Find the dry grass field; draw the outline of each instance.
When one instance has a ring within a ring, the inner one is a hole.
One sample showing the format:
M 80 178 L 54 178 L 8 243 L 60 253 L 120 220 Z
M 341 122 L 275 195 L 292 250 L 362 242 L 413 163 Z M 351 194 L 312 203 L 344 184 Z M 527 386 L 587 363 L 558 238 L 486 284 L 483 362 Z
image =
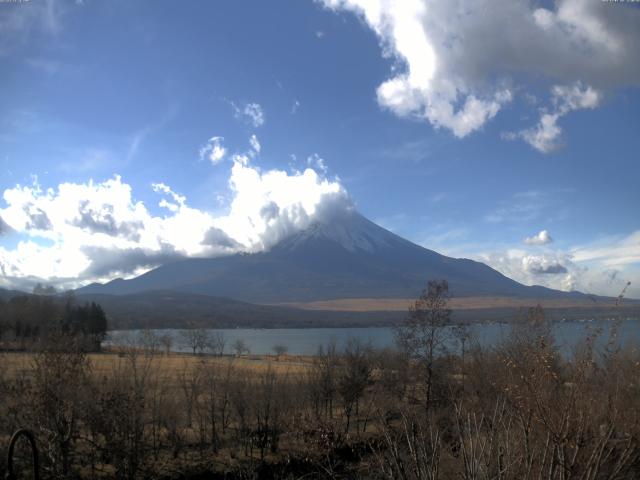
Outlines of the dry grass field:
M 539 305 L 546 309 L 565 308 L 610 308 L 616 306 L 616 299 L 611 298 L 561 299 L 545 299 L 502 297 L 455 297 L 450 299 L 449 307 L 454 310 L 488 309 L 505 308 L 530 308 Z M 415 299 L 404 298 L 352 298 L 350 299 L 337 299 L 307 302 L 297 302 L 278 304 L 283 306 L 287 306 L 309 310 L 364 312 L 381 311 L 406 311 Z M 637 301 L 632 301 L 631 306 L 637 306 Z
M 288 355 L 277 357 L 273 355 L 246 355 L 239 357 L 228 355 L 222 356 L 184 354 L 178 353 L 163 354 L 157 353 L 147 357 L 152 370 L 162 373 L 163 377 L 176 380 L 186 371 L 192 370 L 204 363 L 225 367 L 232 363 L 235 370 L 243 375 L 258 375 L 269 371 L 281 375 L 301 375 L 307 372 L 313 361 L 311 357 Z M 24 375 L 29 376 L 33 369 L 34 354 L 29 352 L 0 352 L 0 360 L 5 375 L 9 378 L 14 378 Z M 93 353 L 87 355 L 93 375 L 106 375 L 121 367 L 123 363 L 127 361 L 127 354 L 116 350 L 108 350 L 102 353 Z M 144 352 L 139 355 L 144 358 Z

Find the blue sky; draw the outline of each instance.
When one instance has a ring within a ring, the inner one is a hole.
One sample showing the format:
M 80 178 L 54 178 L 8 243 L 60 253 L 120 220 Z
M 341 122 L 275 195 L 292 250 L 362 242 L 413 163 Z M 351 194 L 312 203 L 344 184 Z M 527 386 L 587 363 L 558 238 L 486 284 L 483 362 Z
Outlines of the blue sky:
M 567 0 L 556 3 L 523 1 L 467 2 L 325 0 L 321 1 L 91 1 L 32 0 L 25 3 L 0 3 L 0 263 L 3 286 L 25 287 L 39 280 L 63 287 L 135 274 L 179 256 L 210 255 L 269 248 L 279 238 L 310 223 L 321 211 L 353 204 L 364 215 L 410 240 L 449 255 L 477 258 L 522 282 L 615 295 L 631 280 L 630 294 L 640 298 L 640 167 L 638 163 L 640 115 L 640 10 L 633 5 Z

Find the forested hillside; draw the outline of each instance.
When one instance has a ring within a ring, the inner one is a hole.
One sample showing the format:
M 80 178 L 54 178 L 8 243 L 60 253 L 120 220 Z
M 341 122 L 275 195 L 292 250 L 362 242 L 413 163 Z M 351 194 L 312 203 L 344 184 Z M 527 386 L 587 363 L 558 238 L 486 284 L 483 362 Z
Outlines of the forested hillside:
M 42 295 L 25 295 L 13 296 L 7 300 L 0 299 L 0 347 L 4 349 L 29 349 L 36 343 L 45 341 L 59 335 L 71 336 L 83 340 L 85 348 L 93 350 L 99 349 L 100 345 L 106 334 L 107 328 L 107 317 L 102 307 L 94 302 L 78 304 L 72 296 L 64 298 Z

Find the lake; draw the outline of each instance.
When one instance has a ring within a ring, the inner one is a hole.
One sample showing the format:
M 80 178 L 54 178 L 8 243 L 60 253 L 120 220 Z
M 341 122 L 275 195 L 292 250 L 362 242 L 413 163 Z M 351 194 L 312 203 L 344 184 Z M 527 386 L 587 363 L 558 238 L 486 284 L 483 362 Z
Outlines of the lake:
M 299 329 L 217 329 L 212 331 L 221 332 L 226 340 L 226 353 L 231 353 L 231 345 L 238 339 L 243 340 L 248 346 L 252 354 L 272 354 L 274 345 L 286 345 L 289 354 L 302 355 L 314 355 L 320 345 L 326 345 L 335 340 L 339 348 L 343 346 L 349 338 L 354 337 L 370 343 L 377 348 L 394 347 L 394 331 L 390 328 L 367 327 L 369 328 L 321 328 Z M 562 352 L 569 355 L 575 346 L 582 341 L 592 332 L 603 330 L 596 343 L 601 347 L 605 345 L 612 331 L 613 322 L 609 320 L 560 321 L 552 324 L 553 335 Z M 483 346 L 488 347 L 498 345 L 511 331 L 511 325 L 499 323 L 470 325 L 469 329 L 476 341 Z M 617 337 L 621 345 L 640 346 L 640 319 L 625 319 L 618 322 Z M 111 331 L 106 344 L 115 345 L 126 345 L 140 336 L 141 330 Z M 181 343 L 181 329 L 160 329 L 152 331 L 157 335 L 170 335 L 173 339 L 173 352 L 189 352 L 189 348 Z M 450 327 L 446 327 L 447 344 L 450 349 L 457 350 L 459 345 Z

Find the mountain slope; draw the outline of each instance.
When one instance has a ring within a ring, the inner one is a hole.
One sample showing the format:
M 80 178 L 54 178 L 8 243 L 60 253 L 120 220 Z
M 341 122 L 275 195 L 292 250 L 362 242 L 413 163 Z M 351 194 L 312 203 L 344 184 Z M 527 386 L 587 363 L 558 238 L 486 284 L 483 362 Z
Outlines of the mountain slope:
M 482 263 L 466 259 L 450 258 L 412 243 L 377 225 L 355 212 L 347 212 L 327 222 L 318 222 L 279 243 L 269 251 L 252 254 L 240 254 L 224 257 L 187 259 L 162 266 L 133 279 L 127 280 L 118 279 L 103 285 L 93 284 L 79 289 L 78 293 L 130 294 L 151 290 L 168 290 L 230 298 L 257 303 L 299 302 L 330 299 L 363 297 L 414 298 L 430 279 L 448 279 L 453 296 L 497 296 L 549 298 L 581 296 L 583 294 L 561 292 L 541 287 L 528 287 L 520 284 Z

